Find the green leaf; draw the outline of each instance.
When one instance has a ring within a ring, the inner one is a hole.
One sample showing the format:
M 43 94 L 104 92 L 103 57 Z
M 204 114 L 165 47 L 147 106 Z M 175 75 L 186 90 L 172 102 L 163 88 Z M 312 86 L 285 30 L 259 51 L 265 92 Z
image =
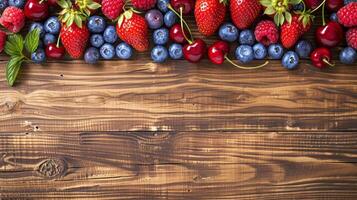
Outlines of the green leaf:
M 284 25 L 283 24 L 285 20 L 285 18 L 283 14 L 279 14 L 280 18 L 280 25 Z
M 101 7 L 102 6 L 98 3 L 94 2 L 90 4 L 87 6 L 87 7 L 92 10 L 95 10 Z
M 271 6 L 269 6 L 265 9 L 264 14 L 269 15 L 271 15 L 275 13 L 276 12 L 274 8 Z
M 37 48 L 39 43 L 40 31 L 40 30 L 36 28 L 31 31 L 26 35 L 24 44 L 26 49 L 29 53 L 31 53 L 35 52 Z
M 15 82 L 18 75 L 19 71 L 21 67 L 22 62 L 24 61 L 24 57 L 22 56 L 13 56 L 9 61 L 6 66 L 6 78 L 9 85 L 12 86 Z
M 79 15 L 75 15 L 74 17 L 74 21 L 76 25 L 80 28 L 82 28 L 82 21 Z
M 292 5 L 296 5 L 299 4 L 302 0 L 290 0 L 290 2 L 288 2 Z
M 262 5 L 265 7 L 267 7 L 272 6 L 272 2 L 269 0 L 261 0 L 260 3 Z
M 67 6 L 67 2 L 64 0 L 61 0 L 57 1 L 57 4 L 62 8 L 66 8 Z
M 124 20 L 124 17 L 122 13 L 119 17 L 118 22 L 118 27 L 122 27 L 121 26 Z
M 289 12 L 285 12 L 285 18 L 288 23 L 291 24 L 292 18 L 292 16 Z
M 23 47 L 23 37 L 21 35 L 17 34 L 13 34 L 8 36 L 7 41 L 5 45 L 5 51 L 8 55 L 13 56 L 18 55 L 18 56 L 22 55 Z
M 280 26 L 279 15 L 280 14 L 275 14 L 274 17 L 274 21 L 277 26 Z

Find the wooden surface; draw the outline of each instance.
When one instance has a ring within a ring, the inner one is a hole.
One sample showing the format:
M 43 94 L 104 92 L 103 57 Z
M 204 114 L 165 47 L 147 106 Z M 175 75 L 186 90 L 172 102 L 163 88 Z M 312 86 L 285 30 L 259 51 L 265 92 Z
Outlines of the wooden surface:
M 240 199 L 357 199 L 357 66 L 344 66 L 338 63 L 336 67 L 322 71 L 314 68 L 305 60 L 297 70 L 289 71 L 284 69 L 278 61 L 272 61 L 266 68 L 250 71 L 236 69 L 229 65 L 213 66 L 207 60 L 195 65 L 182 61 L 171 61 L 161 65 L 151 63 L 147 56 L 138 55 L 135 61 L 103 61 L 97 66 L 86 65 L 81 61 L 50 62 L 47 66 L 25 65 L 17 85 L 12 88 L 7 86 L 4 75 L 6 57 L 0 57 L 0 199 L 190 199 Z

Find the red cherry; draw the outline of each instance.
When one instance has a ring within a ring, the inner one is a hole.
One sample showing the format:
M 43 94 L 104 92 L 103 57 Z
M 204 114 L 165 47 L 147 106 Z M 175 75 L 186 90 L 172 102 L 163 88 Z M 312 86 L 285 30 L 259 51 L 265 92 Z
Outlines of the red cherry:
M 321 48 L 316 48 L 310 55 L 310 60 L 311 60 L 313 65 L 318 68 L 322 69 L 323 68 L 327 65 L 333 66 L 334 65 L 330 63 L 331 57 L 331 53 L 329 49 L 324 47 L 319 47 Z
M 187 42 L 183 34 L 180 24 L 174 24 L 170 29 L 169 36 L 172 41 L 179 43 L 185 43 Z M 185 32 L 186 36 L 189 36 L 189 34 L 186 30 L 185 28 Z
M 343 7 L 344 3 L 344 1 L 342 0 L 327 0 L 326 3 L 327 8 L 331 11 L 335 11 L 336 12 L 341 8 Z
M 171 0 L 170 3 L 174 9 L 178 12 L 180 12 L 180 9 L 182 9 L 182 13 L 185 14 L 189 14 L 193 9 L 195 4 L 195 0 Z
M 341 25 L 336 22 L 332 21 L 330 21 L 324 26 L 322 26 L 318 27 L 315 33 L 315 37 L 317 42 L 320 46 L 333 47 L 337 46 L 343 39 L 344 35 L 343 29 L 342 29 Z
M 48 5 L 51 6 L 57 6 L 58 5 L 57 2 L 59 0 L 47 0 Z
M 228 53 L 229 49 L 229 45 L 227 42 L 221 41 L 217 41 L 208 48 L 208 56 L 211 62 L 215 64 L 221 64 L 224 62 L 226 54 Z
M 200 61 L 204 55 L 206 51 L 206 43 L 201 39 L 196 39 L 196 40 L 189 44 L 184 45 L 183 50 L 183 54 L 185 59 L 189 61 L 194 63 Z
M 318 7 L 323 1 L 324 0 L 304 0 L 306 7 L 310 9 L 314 9 Z
M 57 45 L 53 43 L 52 43 L 48 45 L 47 46 L 45 50 L 46 55 L 48 58 L 59 59 L 63 58 L 64 54 L 65 54 L 65 50 L 63 46 L 57 47 Z
M 48 5 L 46 1 L 39 2 L 41 1 L 37 0 L 28 0 L 25 5 L 24 9 L 24 13 L 27 18 L 34 21 L 40 21 L 46 19 L 48 15 Z

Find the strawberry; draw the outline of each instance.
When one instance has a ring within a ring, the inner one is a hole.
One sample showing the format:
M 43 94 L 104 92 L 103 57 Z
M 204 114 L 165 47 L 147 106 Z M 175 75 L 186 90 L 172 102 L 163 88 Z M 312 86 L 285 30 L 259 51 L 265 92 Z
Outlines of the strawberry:
M 278 29 L 272 20 L 263 20 L 263 21 L 259 22 L 256 27 L 254 32 L 256 40 L 266 46 L 270 45 L 271 44 L 277 43 L 279 38 L 279 33 Z
M 352 2 L 341 8 L 337 13 L 337 15 L 339 23 L 346 27 L 352 27 L 357 26 L 357 2 Z
M 118 18 L 119 16 L 123 11 L 123 7 L 125 3 L 125 0 L 103 0 L 102 3 L 102 13 L 109 19 L 114 20 Z
M 146 20 L 141 16 L 131 9 L 126 11 L 122 14 L 120 15 L 116 29 L 117 33 L 121 40 L 125 41 L 126 42 L 130 45 L 134 47 L 137 51 L 145 51 L 149 48 L 148 31 L 148 26 Z
M 4 10 L 0 19 L 0 24 L 11 32 L 15 33 L 19 32 L 22 29 L 25 24 L 25 16 L 22 10 L 16 7 L 12 6 L 8 7 Z
M 231 17 L 233 22 L 239 29 L 243 29 L 247 28 L 252 25 L 252 24 L 255 20 L 260 14 L 262 7 L 258 0 L 230 0 L 230 7 Z
M 281 27 L 281 34 L 280 32 L 281 41 L 282 45 L 286 48 L 290 48 L 294 46 L 295 44 L 304 33 L 308 31 L 311 26 L 311 16 L 308 14 L 295 14 L 292 16 L 291 23 L 290 23 L 286 20 Z
M 68 1 L 62 0 L 60 4 L 64 9 L 60 12 L 60 18 L 63 24 L 60 31 L 60 37 L 63 45 L 71 57 L 76 59 L 80 58 L 83 54 L 90 35 L 89 31 L 86 25 L 83 25 L 83 21 L 85 21 L 87 15 L 74 9 L 72 5 L 71 1 L 67 0 Z
M 136 8 L 140 10 L 148 10 L 152 8 L 156 5 L 156 0 L 131 0 L 131 2 L 134 8 Z
M 351 28 L 347 31 L 346 36 L 347 44 L 353 48 L 357 50 L 357 27 L 353 28 Z
M 5 32 L 1 31 L 0 32 L 0 52 L 2 52 L 5 46 L 7 36 Z
M 226 0 L 197 0 L 195 4 L 195 8 L 194 13 L 199 32 L 206 36 L 210 36 L 214 34 L 219 27 L 223 22 L 225 17 L 226 9 Z

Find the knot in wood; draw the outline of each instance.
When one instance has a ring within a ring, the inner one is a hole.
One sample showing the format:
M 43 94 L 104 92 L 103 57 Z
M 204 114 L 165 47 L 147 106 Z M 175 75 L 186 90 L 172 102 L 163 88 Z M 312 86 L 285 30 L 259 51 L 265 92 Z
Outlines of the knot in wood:
M 44 161 L 39 165 L 37 170 L 39 174 L 47 178 L 53 178 L 61 176 L 65 172 L 66 168 L 66 164 L 65 163 L 62 159 L 52 158 Z

